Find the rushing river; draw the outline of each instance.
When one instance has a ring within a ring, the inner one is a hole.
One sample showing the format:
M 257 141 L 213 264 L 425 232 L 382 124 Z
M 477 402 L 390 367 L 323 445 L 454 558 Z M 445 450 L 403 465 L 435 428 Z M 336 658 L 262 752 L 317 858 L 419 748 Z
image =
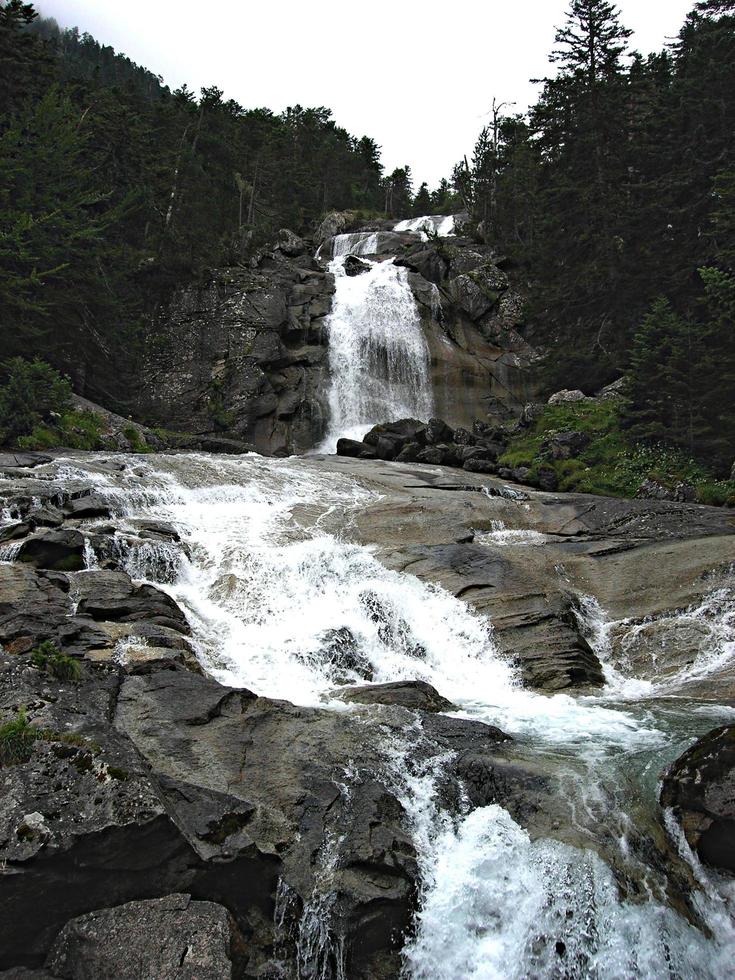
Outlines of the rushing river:
M 549 836 L 530 835 L 499 806 L 482 807 L 452 819 L 438 807 L 436 787 L 443 763 L 439 758 L 418 772 L 404 764 L 411 736 L 385 744 L 386 776 L 405 806 L 420 857 L 423 891 L 416 931 L 405 951 L 406 974 L 416 980 L 529 977 L 664 978 L 733 976 L 735 890 L 732 883 L 700 867 L 670 821 L 657 815 L 657 783 L 662 768 L 702 733 L 734 716 L 731 708 L 686 696 L 687 684 L 722 669 L 735 655 L 735 601 L 730 590 L 719 587 L 699 606 L 654 624 L 611 623 L 593 598 L 579 596 L 579 620 L 606 668 L 607 685 L 597 696 L 541 695 L 522 689 L 513 667 L 495 651 L 492 626 L 453 595 L 410 575 L 387 570 L 355 532 L 355 517 L 375 503 L 375 492 L 311 458 L 280 460 L 188 454 L 122 458 L 127 468 L 118 472 L 96 465 L 95 457 L 62 459 L 44 468 L 46 477 L 61 484 L 91 479 L 116 513 L 120 554 L 131 576 L 154 583 L 171 594 L 188 615 L 201 665 L 221 682 L 301 704 L 346 709 L 328 698 L 336 683 L 363 681 L 325 654 L 324 636 L 348 629 L 375 682 L 421 678 L 458 705 L 463 715 L 497 725 L 515 737 L 519 752 L 541 761 L 558 781 L 560 824 Z M 140 520 L 173 523 L 184 544 L 129 541 Z M 499 521 L 486 535 L 488 547 L 544 547 L 538 535 L 510 536 Z M 676 867 L 661 867 L 653 852 L 668 833 L 681 854 Z M 686 910 L 677 898 L 673 881 L 687 879 L 693 899 Z M 686 642 L 687 656 L 677 659 L 676 644 Z M 377 602 L 383 612 L 379 624 L 370 609 Z

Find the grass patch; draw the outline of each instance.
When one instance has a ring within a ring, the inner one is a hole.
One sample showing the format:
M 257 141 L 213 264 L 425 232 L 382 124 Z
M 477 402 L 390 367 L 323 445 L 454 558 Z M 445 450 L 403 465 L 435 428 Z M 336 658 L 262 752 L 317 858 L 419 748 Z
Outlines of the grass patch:
M 17 717 L 1 726 L 0 727 L 0 767 L 20 764 L 28 761 L 32 753 L 33 747 L 39 735 L 39 730 L 29 723 L 23 707 L 18 712 Z
M 106 444 L 102 434 L 102 419 L 97 413 L 82 411 L 68 411 L 56 419 L 36 424 L 29 434 L 16 438 L 16 444 L 19 449 L 33 451 L 52 449 L 60 446 L 81 450 L 98 450 L 106 448 Z
M 82 675 L 80 664 L 73 658 L 63 654 L 51 641 L 45 641 L 31 651 L 30 659 L 32 664 L 58 680 L 74 683 L 79 683 Z
M 531 483 L 541 466 L 553 468 L 561 490 L 633 498 L 643 482 L 650 479 L 671 490 L 681 483 L 694 486 L 697 502 L 718 505 L 735 506 L 735 482 L 716 479 L 710 471 L 680 451 L 661 444 L 651 445 L 631 441 L 622 427 L 617 403 L 610 401 L 586 401 L 544 407 L 543 413 L 528 429 L 512 438 L 505 452 L 499 459 L 499 464 L 510 468 L 529 467 Z M 583 432 L 589 436 L 590 442 L 576 458 L 565 460 L 554 460 L 544 444 L 553 436 L 564 431 Z

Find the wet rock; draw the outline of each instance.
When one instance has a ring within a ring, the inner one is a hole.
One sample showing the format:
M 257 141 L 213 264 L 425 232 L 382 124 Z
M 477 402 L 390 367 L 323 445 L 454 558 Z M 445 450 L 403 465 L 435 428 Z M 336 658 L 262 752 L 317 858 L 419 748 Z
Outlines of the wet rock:
M 7 525 L 0 530 L 0 544 L 19 540 L 26 537 L 31 531 L 31 525 L 19 522 Z
M 417 454 L 416 459 L 419 462 L 434 465 L 441 465 L 444 458 L 444 453 L 442 449 L 437 446 L 429 446 Z
M 723 726 L 712 731 L 700 739 L 671 765 L 664 775 L 661 789 L 660 802 L 663 807 L 672 809 L 689 844 L 704 863 L 735 875 L 735 726 Z
M 396 705 L 418 711 L 433 713 L 456 710 L 456 706 L 438 693 L 433 686 L 423 681 L 416 680 L 385 683 L 358 687 L 353 687 L 337 692 L 337 696 L 345 701 L 369 704 L 381 704 Z
M 347 276 L 355 276 L 369 272 L 371 267 L 370 263 L 364 261 L 353 255 L 348 255 L 345 260 L 344 265 L 344 269 Z
M 329 666 L 336 675 L 337 683 L 349 683 L 353 680 L 355 675 L 365 680 L 372 680 L 373 672 L 371 661 L 360 650 L 358 642 L 352 632 L 348 628 L 344 627 L 339 629 L 331 630 L 324 634 L 322 638 L 323 645 L 317 656 L 320 664 Z
M 92 980 L 139 980 L 144 977 L 154 977 L 158 980 L 222 980 L 241 976 L 247 960 L 246 943 L 232 916 L 225 908 L 211 902 L 195 901 L 187 894 L 173 894 L 158 899 L 134 902 L 89 913 L 67 923 L 55 941 L 46 962 L 46 968 L 60 978 Z
M 110 508 L 108 503 L 100 497 L 95 495 L 90 495 L 74 499 L 65 504 L 63 510 L 68 517 L 81 519 L 85 519 L 110 516 Z
M 62 529 L 36 532 L 24 541 L 17 555 L 17 561 L 32 565 L 37 568 L 64 571 L 75 571 L 84 568 L 85 564 L 84 554 L 85 542 L 83 535 L 78 530 Z

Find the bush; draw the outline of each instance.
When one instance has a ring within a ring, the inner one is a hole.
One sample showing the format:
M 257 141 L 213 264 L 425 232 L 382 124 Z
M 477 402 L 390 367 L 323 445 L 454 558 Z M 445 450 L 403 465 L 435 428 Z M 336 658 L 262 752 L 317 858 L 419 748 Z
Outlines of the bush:
M 72 409 L 72 390 L 70 381 L 42 360 L 28 361 L 18 357 L 5 363 L 1 371 L 5 382 L 0 389 L 0 442 L 9 444 L 21 437 L 30 435 L 37 427 L 47 425 Z
M 43 670 L 58 680 L 78 683 L 81 679 L 81 669 L 79 664 L 75 659 L 65 655 L 58 650 L 52 642 L 44 641 L 31 652 L 31 663 L 36 667 Z
M 15 719 L 0 726 L 0 767 L 18 764 L 28 761 L 31 755 L 34 743 L 39 736 L 39 731 L 29 723 L 25 713 L 25 709 L 21 708 Z

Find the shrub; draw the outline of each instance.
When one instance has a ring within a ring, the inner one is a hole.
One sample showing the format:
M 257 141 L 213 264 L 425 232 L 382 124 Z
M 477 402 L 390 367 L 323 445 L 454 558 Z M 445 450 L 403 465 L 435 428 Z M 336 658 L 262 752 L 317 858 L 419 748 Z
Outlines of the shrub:
M 16 718 L 0 726 L 0 767 L 18 764 L 28 761 L 31 755 L 34 743 L 39 736 L 39 731 L 28 722 L 24 708 L 20 708 Z
M 72 409 L 72 389 L 69 379 L 61 375 L 48 364 L 40 360 L 28 361 L 18 357 L 5 363 L 1 371 L 5 382 L 0 388 L 0 442 L 10 443 L 33 432 L 36 427 L 49 423 Z
M 81 669 L 79 663 L 73 658 L 63 654 L 49 641 L 44 641 L 31 652 L 31 661 L 34 666 L 45 671 L 58 680 L 78 683 L 81 679 Z

